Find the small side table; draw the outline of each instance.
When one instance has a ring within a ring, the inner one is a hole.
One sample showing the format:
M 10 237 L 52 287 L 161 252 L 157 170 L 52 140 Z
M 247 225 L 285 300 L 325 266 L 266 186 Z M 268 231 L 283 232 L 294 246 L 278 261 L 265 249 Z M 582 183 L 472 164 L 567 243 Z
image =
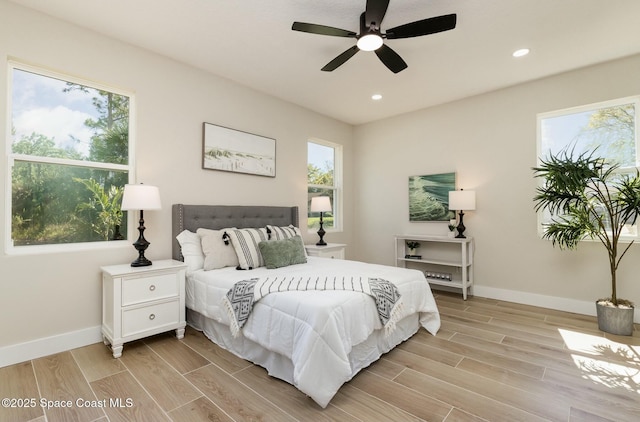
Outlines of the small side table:
M 174 260 L 159 260 L 147 267 L 133 267 L 129 264 L 116 265 L 102 267 L 103 294 L 102 331 L 104 343 L 111 346 L 114 358 L 120 358 L 124 343 L 175 329 L 177 339 L 183 338 L 186 324 L 185 313 L 185 287 L 186 263 Z
M 333 243 L 329 243 L 325 246 L 320 246 L 312 244 L 305 245 L 306 252 L 310 256 L 329 258 L 338 259 L 345 259 L 345 252 L 346 244 Z

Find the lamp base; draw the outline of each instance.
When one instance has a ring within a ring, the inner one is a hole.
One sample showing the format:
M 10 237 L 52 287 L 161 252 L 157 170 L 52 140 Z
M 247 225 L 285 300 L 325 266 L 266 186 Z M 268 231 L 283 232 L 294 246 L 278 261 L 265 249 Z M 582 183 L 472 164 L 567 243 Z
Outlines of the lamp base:
M 150 244 L 144 237 L 144 231 L 145 231 L 143 215 L 143 211 L 141 210 L 138 230 L 139 232 L 139 237 L 135 243 L 133 243 L 134 248 L 138 251 L 139 255 L 137 259 L 131 263 L 131 267 L 138 267 L 149 266 L 153 263 L 145 257 L 144 253 Z
M 323 228 L 323 212 L 321 212 L 320 214 L 320 218 L 319 225 L 320 223 L 320 228 L 317 233 L 318 234 L 320 239 L 316 244 L 318 246 L 326 246 L 327 244 L 323 239 L 324 236 L 326 232 Z
M 318 246 L 326 246 L 327 244 L 323 239 L 324 234 L 325 236 L 325 232 L 321 226 L 319 231 L 317 232 L 320 238 L 320 240 L 315 244 Z
M 463 220 L 464 213 L 461 210 L 459 213 L 459 222 L 456 228 L 457 228 L 458 234 L 455 238 L 465 238 L 467 237 L 463 234 L 466 228 L 464 225 Z
M 140 257 L 131 263 L 131 266 L 134 267 L 139 267 L 148 266 L 152 265 L 152 261 L 148 260 L 144 256 Z

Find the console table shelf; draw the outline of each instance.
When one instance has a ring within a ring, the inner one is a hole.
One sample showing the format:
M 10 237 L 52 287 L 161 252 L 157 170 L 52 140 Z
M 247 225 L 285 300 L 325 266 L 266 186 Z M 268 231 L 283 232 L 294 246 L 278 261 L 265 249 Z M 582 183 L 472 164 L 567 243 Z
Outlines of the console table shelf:
M 452 238 L 445 236 L 413 235 L 395 235 L 395 254 L 396 266 L 417 269 L 423 271 L 430 285 L 438 285 L 462 289 L 463 299 L 466 300 L 468 294 L 472 294 L 473 280 L 473 252 L 474 244 L 472 238 Z M 412 255 L 406 245 L 408 241 L 418 242 L 420 245 Z

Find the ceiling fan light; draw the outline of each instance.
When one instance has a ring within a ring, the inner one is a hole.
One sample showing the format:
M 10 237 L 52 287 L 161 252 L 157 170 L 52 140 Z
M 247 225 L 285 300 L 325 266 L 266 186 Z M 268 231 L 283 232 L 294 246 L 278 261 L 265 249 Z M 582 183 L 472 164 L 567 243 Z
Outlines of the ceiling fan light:
M 383 43 L 383 39 L 379 35 L 375 34 L 366 34 L 358 39 L 357 43 L 357 47 L 361 50 L 366 51 L 373 51 L 381 47 Z

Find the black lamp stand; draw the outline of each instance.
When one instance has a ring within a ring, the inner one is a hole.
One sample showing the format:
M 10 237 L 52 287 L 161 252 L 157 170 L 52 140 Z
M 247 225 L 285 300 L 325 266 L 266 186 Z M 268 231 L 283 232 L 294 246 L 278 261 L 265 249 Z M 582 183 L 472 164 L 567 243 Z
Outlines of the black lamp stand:
M 463 211 L 459 211 L 459 222 L 457 226 L 458 236 L 457 234 L 456 238 L 466 238 L 463 233 L 465 231 L 466 227 L 464 226 L 463 219 L 464 214 Z
M 133 267 L 140 267 L 152 265 L 152 262 L 145 257 L 144 254 L 150 243 L 144 238 L 144 233 L 145 229 L 144 225 L 143 210 L 140 210 L 140 215 L 138 231 L 139 231 L 139 237 L 133 245 L 139 254 L 138 258 L 130 264 Z
M 320 238 L 319 242 L 316 243 L 317 246 L 325 246 L 328 244 L 323 240 L 323 236 L 324 236 L 326 232 L 323 228 L 323 212 L 320 212 L 320 218 L 319 225 L 320 223 L 320 228 L 317 232 Z

